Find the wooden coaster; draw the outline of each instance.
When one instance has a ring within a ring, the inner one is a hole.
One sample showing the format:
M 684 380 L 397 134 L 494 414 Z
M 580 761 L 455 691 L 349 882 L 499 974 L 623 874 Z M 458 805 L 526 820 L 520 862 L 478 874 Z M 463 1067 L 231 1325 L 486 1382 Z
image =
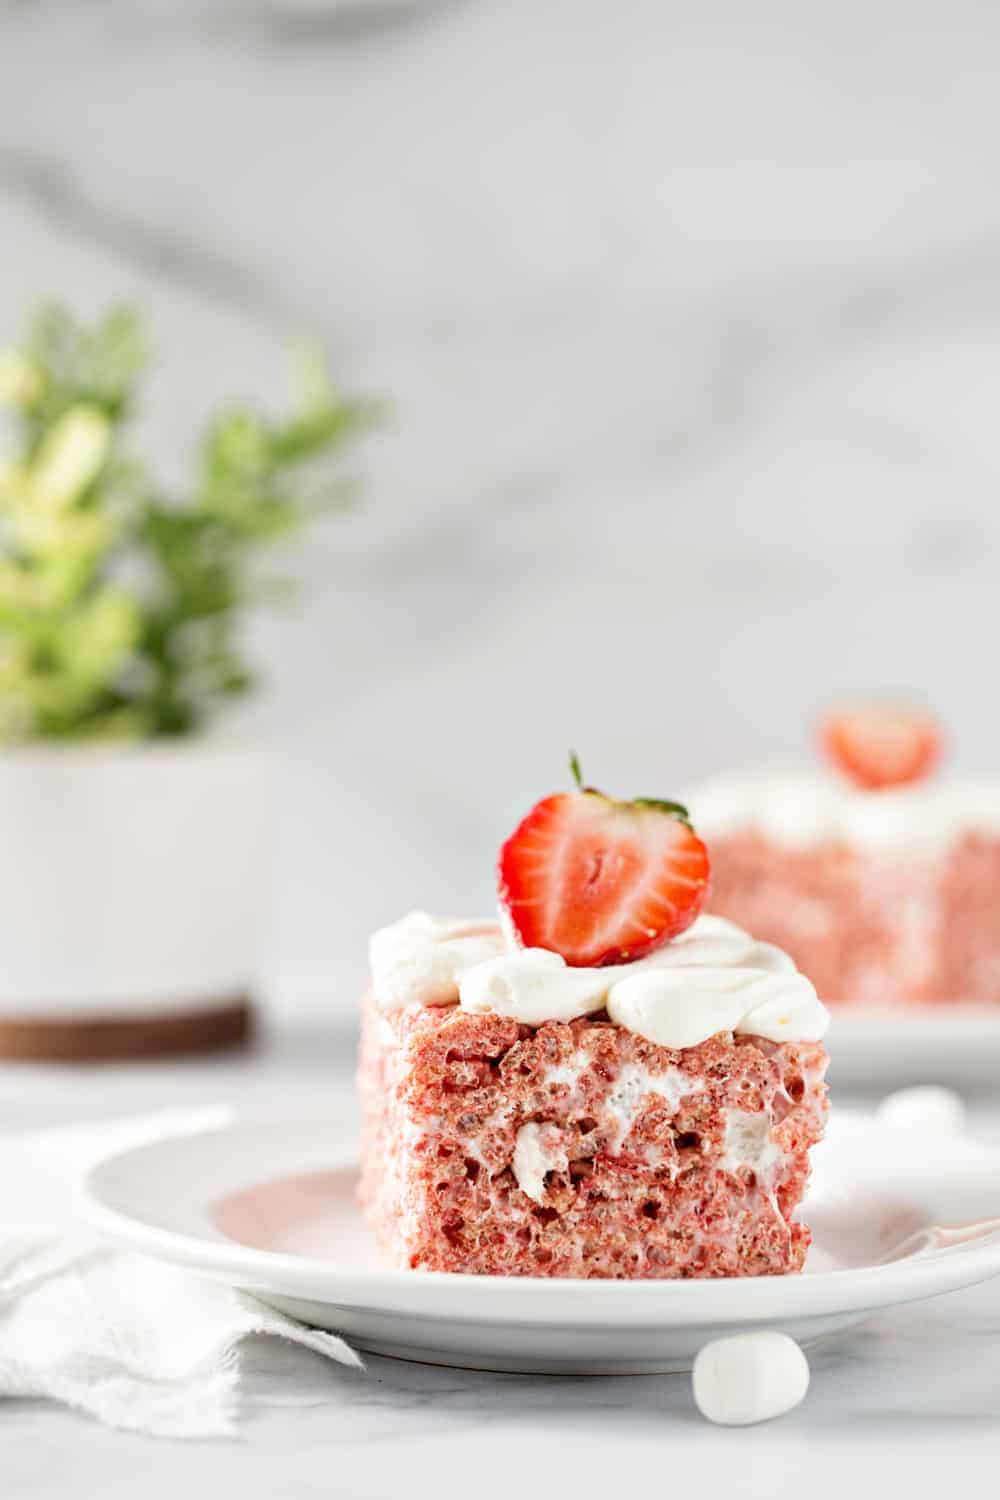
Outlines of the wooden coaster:
M 48 1018 L 0 1017 L 0 1058 L 47 1061 L 100 1062 L 184 1054 L 245 1045 L 252 1036 L 252 1007 L 247 996 L 238 996 L 207 1008 L 138 1017 Z

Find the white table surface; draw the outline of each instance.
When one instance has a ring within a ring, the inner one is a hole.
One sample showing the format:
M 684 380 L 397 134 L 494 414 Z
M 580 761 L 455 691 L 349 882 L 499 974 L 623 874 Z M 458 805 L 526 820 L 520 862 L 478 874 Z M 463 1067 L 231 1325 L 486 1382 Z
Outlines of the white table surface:
M 818 1346 L 811 1354 L 812 1390 L 800 1410 L 768 1426 L 740 1431 L 711 1428 L 694 1411 L 688 1377 L 565 1378 L 479 1374 L 371 1358 L 362 1376 L 304 1352 L 254 1340 L 245 1346 L 244 1408 L 240 1434 L 235 1440 L 187 1443 L 133 1437 L 38 1401 L 9 1402 L 0 1407 L 3 1499 L 99 1496 L 104 1500 L 224 1494 L 237 1488 L 241 1497 L 507 1495 L 512 1486 L 539 1493 L 544 1477 L 577 1494 L 608 1496 L 620 1483 L 643 1483 L 666 1495 L 674 1482 L 698 1482 L 699 1493 L 770 1497 L 802 1485 L 810 1497 L 843 1496 L 845 1482 L 866 1495 L 889 1489 L 912 1496 L 971 1483 L 990 1483 L 1000 1445 L 1000 1288 L 1000 1282 L 891 1312 Z M 281 1113 L 330 1104 L 351 1130 L 350 1041 L 300 1026 L 275 1031 L 248 1057 L 94 1070 L 8 1066 L 0 1069 L 0 1128 L 113 1116 L 157 1107 L 226 1101 L 248 1111 Z M 1000 1139 L 1000 1110 L 972 1101 L 972 1129 L 980 1135 Z

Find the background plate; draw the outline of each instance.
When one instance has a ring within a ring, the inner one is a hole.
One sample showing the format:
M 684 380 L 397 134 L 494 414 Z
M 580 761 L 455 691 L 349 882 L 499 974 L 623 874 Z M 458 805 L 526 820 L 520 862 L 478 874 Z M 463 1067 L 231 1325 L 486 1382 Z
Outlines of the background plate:
M 835 1087 L 868 1087 L 920 1083 L 945 1083 L 962 1088 L 994 1086 L 1000 1078 L 1000 1004 L 992 1007 L 955 1004 L 880 1010 L 831 1006 L 831 1026 L 825 1042 L 831 1054 L 830 1078 Z

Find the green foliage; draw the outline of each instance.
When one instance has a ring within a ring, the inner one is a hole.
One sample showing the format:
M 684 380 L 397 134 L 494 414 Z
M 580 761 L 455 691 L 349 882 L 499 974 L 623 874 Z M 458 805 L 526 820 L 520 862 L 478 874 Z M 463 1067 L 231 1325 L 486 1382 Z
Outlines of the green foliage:
M 92 327 L 81 326 L 62 308 L 42 311 L 23 346 L 0 354 L 0 403 L 11 413 L 14 442 L 11 456 L 0 460 L 0 739 L 179 736 L 197 730 L 225 698 L 247 691 L 254 681 L 240 650 L 238 630 L 246 608 L 268 591 L 254 567 L 257 554 L 344 498 L 343 484 L 316 488 L 317 461 L 338 453 L 374 416 L 371 407 L 338 396 L 320 359 L 303 355 L 300 402 L 290 417 L 279 421 L 244 406 L 225 410 L 208 425 L 197 449 L 190 493 L 183 498 L 165 494 L 123 445 L 147 351 L 134 313 L 113 309 Z

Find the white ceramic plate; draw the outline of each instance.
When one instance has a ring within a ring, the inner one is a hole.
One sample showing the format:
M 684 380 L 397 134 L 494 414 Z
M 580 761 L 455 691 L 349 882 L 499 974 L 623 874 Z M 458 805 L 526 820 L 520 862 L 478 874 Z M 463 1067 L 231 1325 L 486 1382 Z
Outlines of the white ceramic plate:
M 621 1282 L 482 1277 L 381 1269 L 354 1205 L 355 1165 L 337 1150 L 337 1129 L 331 1122 L 249 1123 L 163 1140 L 111 1156 L 91 1170 L 84 1187 L 89 1216 L 96 1227 L 123 1245 L 167 1259 L 242 1289 L 307 1323 L 341 1332 L 362 1350 L 449 1365 L 506 1371 L 641 1373 L 686 1368 L 700 1345 L 713 1336 L 761 1326 L 783 1329 L 802 1342 L 860 1321 L 878 1309 L 970 1285 L 1000 1272 L 1000 1154 L 957 1137 L 915 1141 L 858 1117 L 839 1116 L 815 1156 L 815 1177 L 803 1215 L 813 1225 L 814 1245 L 803 1276 L 682 1282 Z
M 951 1083 L 959 1086 L 993 1084 L 1000 1080 L 1000 1007 L 951 1004 L 893 1009 L 869 1009 L 862 1007 L 831 1007 L 831 1027 L 825 1042 L 831 1054 L 831 1078 L 835 1088 L 846 1084 L 891 1086 L 906 1083 Z

